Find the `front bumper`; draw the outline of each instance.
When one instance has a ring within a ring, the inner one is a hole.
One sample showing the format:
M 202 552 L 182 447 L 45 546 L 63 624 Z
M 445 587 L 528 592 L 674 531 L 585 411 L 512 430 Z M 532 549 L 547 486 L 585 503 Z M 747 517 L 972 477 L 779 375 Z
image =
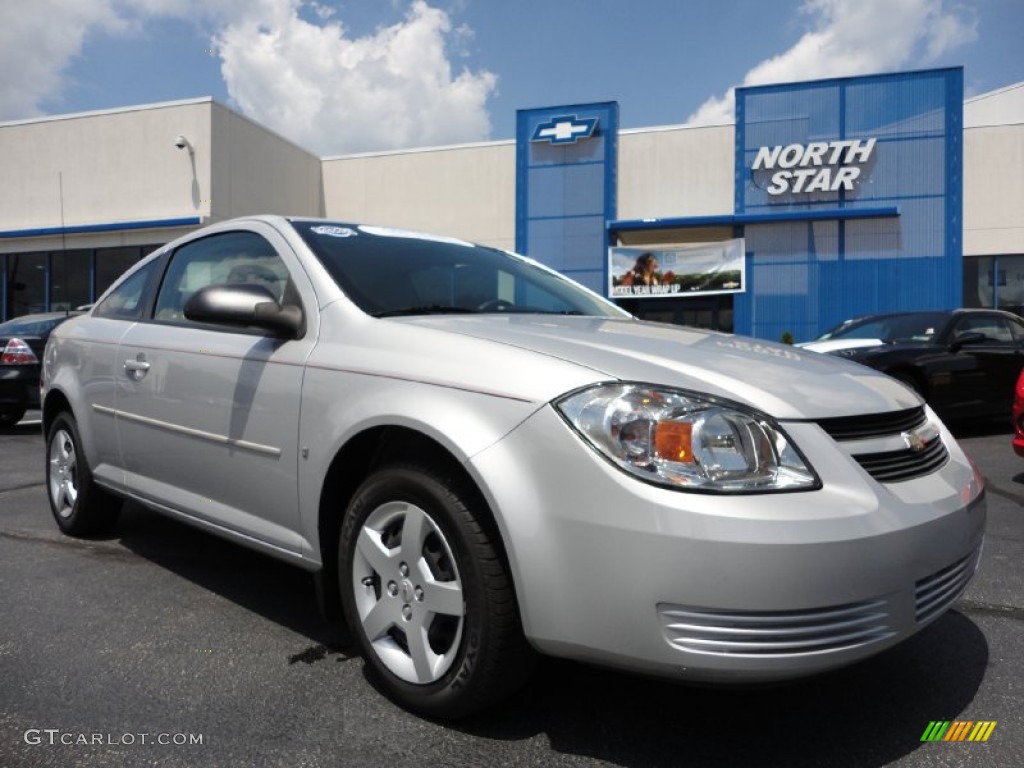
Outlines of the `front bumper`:
M 951 458 L 936 472 L 909 482 L 878 484 L 814 423 L 783 425 L 820 475 L 824 486 L 818 491 L 734 496 L 686 493 L 640 483 L 608 463 L 582 442 L 551 408 L 543 408 L 503 440 L 474 457 L 469 463 L 495 512 L 506 543 L 527 636 L 541 652 L 643 671 L 698 680 L 750 682 L 797 677 L 849 664 L 903 640 L 939 616 L 966 588 L 980 557 L 986 513 L 983 491 L 971 466 L 945 429 L 941 430 Z

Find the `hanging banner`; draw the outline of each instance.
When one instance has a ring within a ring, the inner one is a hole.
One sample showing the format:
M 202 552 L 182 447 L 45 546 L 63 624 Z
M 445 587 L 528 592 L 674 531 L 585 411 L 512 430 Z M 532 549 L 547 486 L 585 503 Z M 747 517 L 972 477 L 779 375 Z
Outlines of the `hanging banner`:
M 609 296 L 613 298 L 641 297 L 648 298 L 661 298 L 744 292 L 746 287 L 745 276 L 745 241 L 741 238 L 711 244 L 657 248 L 609 247 Z

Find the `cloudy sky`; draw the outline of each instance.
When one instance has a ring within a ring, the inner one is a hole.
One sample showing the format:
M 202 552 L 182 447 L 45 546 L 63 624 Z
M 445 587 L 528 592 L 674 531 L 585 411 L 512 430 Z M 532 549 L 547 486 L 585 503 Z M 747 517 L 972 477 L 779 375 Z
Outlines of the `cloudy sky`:
M 1024 80 L 1020 34 L 1024 27 L 1024 0 L 322 0 L 4 0 L 0 12 L 0 121 L 209 95 L 320 155 L 512 138 L 516 109 L 593 101 L 618 100 L 623 128 L 731 120 L 734 86 L 942 66 L 964 66 L 968 96 Z

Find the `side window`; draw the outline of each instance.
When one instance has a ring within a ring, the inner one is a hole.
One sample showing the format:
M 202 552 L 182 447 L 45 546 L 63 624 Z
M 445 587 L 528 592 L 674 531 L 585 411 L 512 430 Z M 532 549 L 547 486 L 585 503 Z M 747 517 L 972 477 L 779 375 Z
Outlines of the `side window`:
M 1009 323 L 1003 318 L 995 318 L 990 329 L 986 329 L 986 335 L 1000 342 L 1013 342 L 1013 337 Z
M 157 321 L 189 324 L 183 313 L 184 306 L 194 292 L 209 285 L 228 284 L 260 285 L 266 288 L 279 303 L 290 302 L 295 294 L 285 265 L 276 251 L 263 237 L 251 232 L 231 232 L 210 236 L 187 244 L 177 249 L 172 257 L 158 295 L 154 316 Z
M 1024 323 L 1014 319 L 1014 320 L 1009 321 L 1011 332 L 1016 342 L 1020 343 L 1024 343 Z
M 159 259 L 141 268 L 125 280 L 110 293 L 93 311 L 93 316 L 118 319 L 133 320 L 138 319 L 142 310 L 147 286 L 153 274 L 159 263 Z
M 982 333 L 986 339 L 994 341 L 1012 341 L 1011 333 L 1007 323 L 1001 317 L 983 316 L 965 318 L 958 322 L 955 335 L 958 338 L 967 333 Z

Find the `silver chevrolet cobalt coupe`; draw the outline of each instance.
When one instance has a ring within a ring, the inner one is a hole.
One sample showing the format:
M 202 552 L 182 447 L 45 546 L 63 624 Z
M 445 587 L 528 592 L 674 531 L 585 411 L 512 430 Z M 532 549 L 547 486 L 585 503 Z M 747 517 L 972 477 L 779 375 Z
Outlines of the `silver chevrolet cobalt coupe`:
M 986 514 L 981 476 L 926 404 L 897 381 L 857 364 L 756 340 L 636 320 L 602 298 L 529 259 L 454 239 L 322 220 L 257 217 L 219 223 L 163 246 L 127 273 L 86 314 L 58 326 L 45 350 L 43 403 L 48 495 L 56 522 L 70 536 L 108 531 L 124 498 L 315 572 L 323 607 L 345 619 L 383 690 L 409 710 L 437 717 L 461 717 L 499 700 L 523 683 L 537 652 L 654 674 L 673 680 L 756 682 L 800 677 L 857 662 L 905 639 L 942 614 L 967 586 L 979 561 Z

